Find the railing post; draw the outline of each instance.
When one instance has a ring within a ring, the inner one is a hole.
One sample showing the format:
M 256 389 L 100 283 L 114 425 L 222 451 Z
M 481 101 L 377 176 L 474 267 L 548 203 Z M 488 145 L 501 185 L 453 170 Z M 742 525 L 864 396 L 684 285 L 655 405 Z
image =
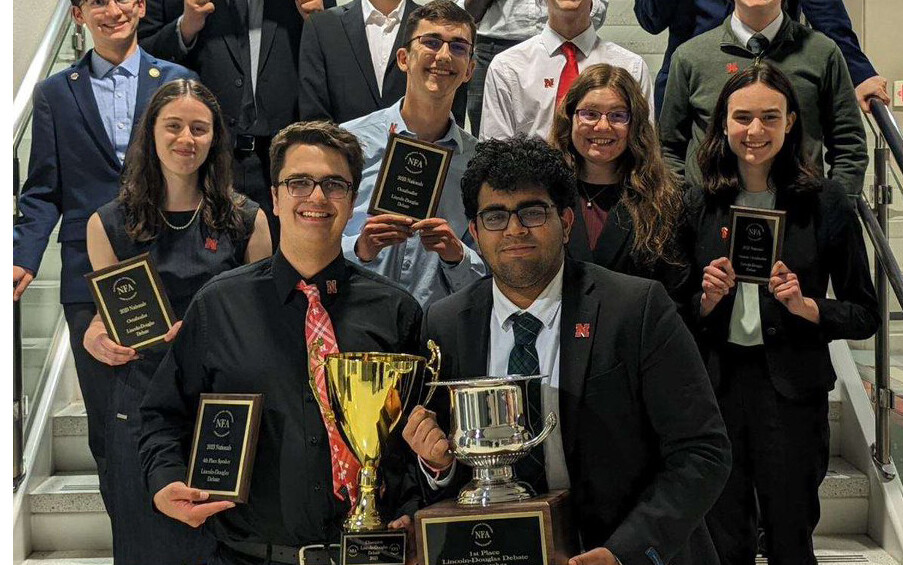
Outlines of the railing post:
M 875 256 L 875 285 L 881 322 L 881 326 L 875 337 L 875 382 L 873 400 L 875 411 L 876 441 L 872 446 L 872 458 L 879 472 L 889 481 L 895 477 L 891 460 L 890 429 L 890 412 L 893 407 L 894 395 L 889 385 L 890 359 L 889 342 L 890 320 L 888 298 L 888 280 L 876 249 Z M 892 192 L 887 180 L 887 167 L 889 150 L 881 136 L 878 135 L 874 152 L 874 176 L 875 180 L 873 199 L 877 220 L 881 231 L 887 238 L 888 230 L 888 209 L 891 202 Z
M 24 424 L 23 385 L 21 319 L 20 304 L 18 300 L 13 302 L 13 365 L 13 488 L 15 493 L 24 478 Z M 18 217 L 19 163 L 18 156 L 13 156 L 13 185 L 14 191 L 13 224 L 17 223 Z
M 71 37 L 71 45 L 73 49 L 74 57 L 75 61 L 79 61 L 86 52 L 86 41 L 84 33 L 84 27 L 76 22 L 73 28 L 73 33 Z

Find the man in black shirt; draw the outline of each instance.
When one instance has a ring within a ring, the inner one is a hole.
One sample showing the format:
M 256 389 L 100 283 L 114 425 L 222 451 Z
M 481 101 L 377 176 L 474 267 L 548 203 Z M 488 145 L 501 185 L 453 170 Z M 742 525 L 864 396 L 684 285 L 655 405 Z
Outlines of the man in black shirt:
M 181 331 L 154 378 L 141 409 L 143 431 L 140 453 L 148 487 L 160 512 L 197 527 L 205 521 L 219 543 L 213 564 L 298 563 L 299 548 L 313 544 L 336 544 L 351 503 L 335 494 L 329 440 L 309 379 L 306 330 L 310 288 L 296 289 L 300 282 L 315 286 L 331 321 L 340 351 L 415 352 L 422 315 L 418 303 L 407 293 L 381 277 L 345 261 L 341 251 L 341 234 L 350 215 L 363 167 L 361 148 L 353 135 L 325 121 L 291 125 L 274 138 L 271 151 L 274 208 L 282 223 L 279 249 L 273 257 L 220 275 L 199 291 L 185 315 Z M 236 506 L 230 502 L 205 502 L 207 494 L 185 486 L 187 454 L 200 393 L 264 393 L 264 402 L 249 502 Z M 387 487 L 381 501 L 386 519 L 414 513 L 419 490 L 415 475 L 406 472 L 407 449 L 387 449 L 380 466 Z M 325 559 L 325 554 L 306 551 L 307 564 Z M 311 299 L 311 312 L 318 313 L 315 299 Z

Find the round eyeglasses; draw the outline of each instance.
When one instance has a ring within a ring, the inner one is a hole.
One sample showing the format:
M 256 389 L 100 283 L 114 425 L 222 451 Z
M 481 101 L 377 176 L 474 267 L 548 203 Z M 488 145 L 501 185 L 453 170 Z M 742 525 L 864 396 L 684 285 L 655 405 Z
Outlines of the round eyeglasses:
M 279 182 L 276 186 L 285 185 L 289 195 L 296 198 L 305 198 L 310 197 L 316 187 L 319 186 L 326 197 L 332 200 L 343 200 L 351 191 L 352 187 L 352 183 L 343 179 L 334 177 L 328 177 L 323 179 L 317 180 L 310 177 L 303 176 L 301 177 L 292 177 Z

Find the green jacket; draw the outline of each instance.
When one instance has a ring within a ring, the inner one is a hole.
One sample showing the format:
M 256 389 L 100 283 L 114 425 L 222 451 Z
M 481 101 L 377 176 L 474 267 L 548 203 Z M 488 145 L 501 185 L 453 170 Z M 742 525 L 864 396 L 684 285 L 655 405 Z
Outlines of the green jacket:
M 841 184 L 849 193 L 859 193 L 863 185 L 868 159 L 865 133 L 853 85 L 840 50 L 832 40 L 795 22 L 785 13 L 782 25 L 774 40 L 762 54 L 762 59 L 769 61 L 786 74 L 794 87 L 801 106 L 801 120 L 806 146 L 813 162 L 824 174 L 824 163 L 828 168 L 828 176 Z M 659 124 L 664 156 L 675 171 L 684 176 L 689 185 L 700 185 L 701 177 L 695 154 L 704 137 L 719 94 L 731 75 L 752 65 L 756 57 L 736 38 L 731 28 L 729 16 L 720 27 L 695 37 L 679 47 L 673 55 Z

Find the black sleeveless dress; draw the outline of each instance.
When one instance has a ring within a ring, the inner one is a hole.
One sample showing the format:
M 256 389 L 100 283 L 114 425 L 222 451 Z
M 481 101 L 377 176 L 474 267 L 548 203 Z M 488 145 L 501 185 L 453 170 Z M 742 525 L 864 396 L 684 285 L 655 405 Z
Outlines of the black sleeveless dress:
M 160 344 L 140 351 L 140 358 L 115 369 L 116 379 L 106 433 L 111 491 L 109 512 L 113 533 L 114 561 L 116 565 L 179 564 L 205 564 L 215 548 L 215 540 L 201 528 L 194 529 L 154 510 L 152 496 L 146 489 L 138 453 L 140 430 L 139 406 L 153 374 L 169 348 L 169 344 Z M 177 230 L 164 225 L 160 234 L 152 241 L 136 242 L 126 234 L 124 209 L 118 201 L 113 201 L 97 210 L 117 260 L 122 261 L 148 251 L 158 272 L 177 319 L 182 318 L 194 294 L 212 277 L 222 272 L 242 265 L 259 206 L 248 199 L 240 209 L 247 236 L 234 241 L 227 234 L 209 230 L 199 214 L 188 224 L 195 212 L 165 212 L 167 221 L 174 226 L 187 226 Z

